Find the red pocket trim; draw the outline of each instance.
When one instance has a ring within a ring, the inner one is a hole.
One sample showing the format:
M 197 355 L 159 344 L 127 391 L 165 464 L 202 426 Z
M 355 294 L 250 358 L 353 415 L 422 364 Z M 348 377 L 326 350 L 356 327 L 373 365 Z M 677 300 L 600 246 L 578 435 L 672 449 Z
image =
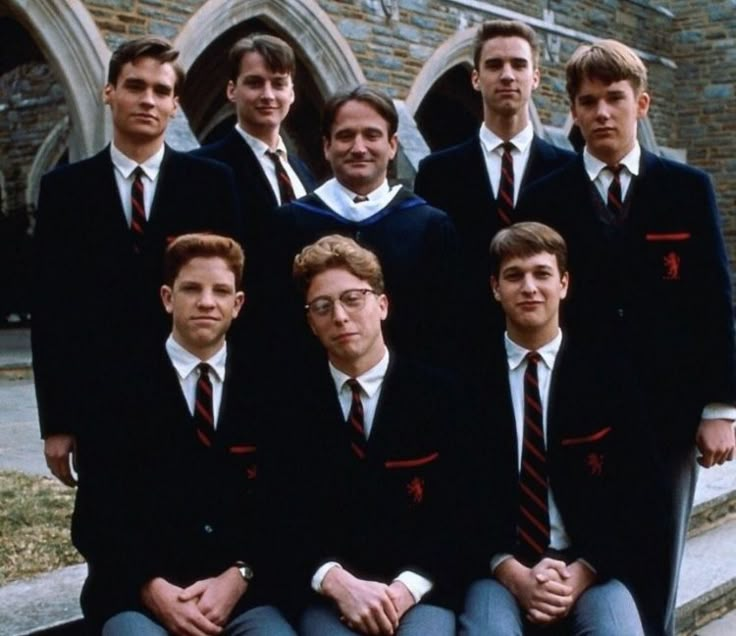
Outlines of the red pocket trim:
M 607 435 L 612 429 L 612 427 L 607 427 L 595 433 L 588 436 L 572 438 L 563 439 L 561 442 L 562 446 L 566 446 L 582 444 L 597 441 L 601 439 Z
M 691 233 L 687 232 L 681 232 L 679 233 L 647 233 L 645 237 L 647 241 L 680 241 L 689 240 L 691 237 Z
M 439 456 L 439 452 L 435 452 L 427 456 L 411 460 L 390 460 L 385 462 L 385 468 L 409 468 L 424 465 L 433 461 Z
M 241 445 L 243 446 L 231 446 L 228 451 L 233 454 L 245 454 L 252 453 L 256 451 L 256 446 Z

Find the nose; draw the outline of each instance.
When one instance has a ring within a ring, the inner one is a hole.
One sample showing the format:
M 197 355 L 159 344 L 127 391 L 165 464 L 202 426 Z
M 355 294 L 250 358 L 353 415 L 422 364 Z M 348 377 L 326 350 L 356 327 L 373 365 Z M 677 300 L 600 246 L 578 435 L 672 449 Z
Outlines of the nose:
M 602 121 L 607 120 L 610 116 L 610 111 L 608 105 L 605 100 L 602 99 L 598 101 L 596 109 L 596 119 Z
M 204 290 L 200 295 L 197 303 L 200 308 L 210 308 L 215 306 L 214 297 L 213 293 L 208 290 Z
M 537 290 L 536 283 L 532 275 L 530 273 L 529 275 L 525 275 L 522 281 L 522 292 L 526 294 L 533 295 Z
M 501 79 L 506 80 L 513 80 L 514 76 L 512 67 L 510 63 L 504 63 L 502 67 L 501 75 Z
M 266 81 L 263 85 L 262 98 L 265 100 L 269 100 L 274 99 L 274 94 L 273 87 L 270 81 Z
M 153 87 L 149 87 L 142 91 L 141 96 L 141 103 L 145 105 L 152 106 L 156 105 L 155 104 Z
M 357 134 L 354 139 L 351 151 L 356 154 L 363 154 L 367 152 L 367 149 L 364 138 L 361 134 Z
M 334 304 L 333 302 L 332 313 L 333 321 L 337 324 L 341 324 L 347 321 L 348 317 L 347 313 L 345 309 L 339 300 L 335 300 Z

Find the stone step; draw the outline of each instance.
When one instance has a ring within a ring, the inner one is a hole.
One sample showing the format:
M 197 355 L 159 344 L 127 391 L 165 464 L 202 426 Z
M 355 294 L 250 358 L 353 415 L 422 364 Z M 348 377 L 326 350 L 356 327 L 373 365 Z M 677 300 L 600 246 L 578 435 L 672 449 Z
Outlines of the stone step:
M 734 610 L 703 627 L 696 630 L 693 636 L 734 636 L 736 633 L 736 610 Z
M 689 536 L 693 537 L 729 519 L 736 518 L 736 460 L 718 467 L 706 470 L 700 469 L 693 508 L 689 526 Z
M 677 628 L 678 636 L 694 636 L 700 629 L 736 608 L 736 518 L 723 520 L 703 533 L 690 537 L 687 543 L 681 571 L 679 591 L 677 601 Z

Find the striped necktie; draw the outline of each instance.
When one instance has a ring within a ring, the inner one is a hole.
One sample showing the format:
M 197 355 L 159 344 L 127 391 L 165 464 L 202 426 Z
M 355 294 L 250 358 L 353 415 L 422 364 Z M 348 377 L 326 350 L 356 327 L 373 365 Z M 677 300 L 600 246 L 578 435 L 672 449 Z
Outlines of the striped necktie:
M 515 146 L 510 142 L 505 142 L 499 146 L 503 148 L 501 164 L 501 171 L 497 203 L 497 213 L 499 217 L 501 227 L 505 227 L 512 224 L 512 217 L 514 206 L 514 177 L 513 160 L 511 152 Z
M 365 458 L 366 454 L 366 439 L 364 423 L 364 414 L 360 391 L 361 390 L 359 382 L 356 379 L 352 378 L 345 382 L 351 390 L 352 394 L 351 406 L 347 420 L 350 430 L 351 447 L 355 455 L 361 460 Z
M 607 206 L 612 215 L 615 222 L 620 223 L 624 221 L 625 213 L 623 203 L 622 190 L 620 176 L 623 166 L 619 164 L 615 166 L 608 166 L 607 169 L 612 173 L 613 177 L 608 189 L 607 196 Z
M 278 184 L 281 206 L 291 202 L 296 198 L 290 178 L 281 160 L 279 153 L 274 151 L 266 151 L 266 155 L 271 159 L 274 164 Z
M 197 437 L 204 446 L 209 447 L 213 445 L 215 430 L 214 425 L 213 392 L 211 380 L 209 376 L 210 369 L 210 365 L 206 363 L 200 363 L 197 368 L 199 372 L 196 388 L 195 397 L 194 419 L 195 423 Z
M 141 166 L 137 166 L 133 172 L 134 179 L 131 188 L 131 225 L 130 227 L 133 240 L 134 251 L 138 253 L 142 251 L 145 229 L 147 221 L 145 212 L 144 191 L 144 185 L 142 180 L 143 170 Z

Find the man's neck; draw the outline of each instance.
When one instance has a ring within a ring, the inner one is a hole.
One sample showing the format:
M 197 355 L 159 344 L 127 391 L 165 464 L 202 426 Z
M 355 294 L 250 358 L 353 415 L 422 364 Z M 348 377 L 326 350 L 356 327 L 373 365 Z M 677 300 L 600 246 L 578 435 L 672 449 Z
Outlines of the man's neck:
M 253 126 L 249 126 L 240 121 L 239 122 L 240 127 L 249 135 L 265 143 L 273 152 L 279 144 L 280 126 L 272 127 L 254 128 Z
M 484 125 L 498 137 L 504 141 L 509 141 L 523 130 L 525 129 L 529 120 L 526 108 L 513 115 L 505 116 L 494 113 L 486 112 L 484 118 Z
M 161 148 L 164 142 L 163 136 L 142 144 L 130 139 L 124 138 L 115 133 L 113 139 L 116 148 L 127 157 L 139 164 L 143 163 L 157 153 Z
M 622 151 L 613 151 L 609 153 L 600 152 L 596 154 L 592 152 L 589 146 L 585 146 L 590 155 L 609 166 L 617 166 L 633 149 L 637 140 L 633 140 L 630 146 Z
M 507 323 L 507 327 L 508 337 L 519 346 L 530 351 L 536 351 L 553 341 L 557 336 L 559 332 L 559 324 L 555 323 L 551 325 L 547 325 L 544 329 L 538 330 L 527 330 L 519 329 L 514 326 Z
M 385 345 L 381 345 L 376 352 L 363 356 L 359 359 L 353 360 L 336 359 L 332 356 L 329 356 L 330 363 L 337 369 L 343 373 L 351 377 L 356 378 L 364 374 L 375 366 L 379 364 L 386 352 Z

